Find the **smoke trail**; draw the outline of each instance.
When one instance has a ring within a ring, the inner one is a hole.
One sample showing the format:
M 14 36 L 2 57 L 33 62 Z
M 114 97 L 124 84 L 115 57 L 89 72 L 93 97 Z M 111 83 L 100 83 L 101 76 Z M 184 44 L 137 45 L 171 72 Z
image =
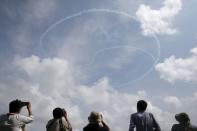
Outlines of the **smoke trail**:
M 92 13 L 97 12 L 111 13 L 112 14 L 121 15 L 127 17 L 136 21 L 138 21 L 136 17 L 129 14 L 125 12 L 115 10 L 105 9 L 88 9 L 63 18 L 59 20 L 47 28 L 47 30 L 41 35 L 39 43 L 39 49 L 41 49 L 43 44 L 42 42 L 46 35 L 57 26 L 62 23 L 73 18 L 80 16 L 84 14 Z M 142 79 L 147 75 L 153 70 L 155 66 L 158 62 L 160 58 L 160 43 L 156 35 L 154 34 L 152 34 L 152 36 L 156 42 L 157 50 L 157 56 L 155 57 L 154 58 L 153 54 L 146 50 L 141 48 L 133 47 L 135 46 L 126 45 L 127 47 L 131 47 L 146 54 L 152 59 L 153 59 L 154 63 L 152 65 L 144 74 L 137 78 L 131 81 L 127 82 L 126 83 L 115 86 L 115 87 L 119 87 L 127 85 L 136 81 L 138 81 Z M 94 63 L 96 56 L 100 54 L 100 53 L 114 48 L 115 49 L 125 47 L 125 45 L 123 46 L 116 46 L 108 48 L 102 49 L 96 52 L 92 58 L 92 60 L 86 66 L 90 65 L 90 64 Z

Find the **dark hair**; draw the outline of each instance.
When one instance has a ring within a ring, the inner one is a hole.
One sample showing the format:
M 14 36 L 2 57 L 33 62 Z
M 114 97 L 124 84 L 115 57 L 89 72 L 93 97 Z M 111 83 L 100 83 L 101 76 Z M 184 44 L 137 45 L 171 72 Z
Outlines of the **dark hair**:
M 64 114 L 64 113 L 63 109 L 62 109 L 58 107 L 59 108 L 55 108 L 53 111 L 53 116 L 56 120 L 57 119 L 61 118 Z
M 23 102 L 17 99 L 12 101 L 9 103 L 9 112 L 12 113 L 19 113 L 22 107 L 27 105 L 27 102 Z
M 144 112 L 146 110 L 147 106 L 148 105 L 146 101 L 142 100 L 139 100 L 137 103 L 137 108 L 138 112 Z
M 187 113 L 183 112 L 175 115 L 175 119 L 179 122 L 185 124 L 189 124 L 190 123 L 190 119 Z

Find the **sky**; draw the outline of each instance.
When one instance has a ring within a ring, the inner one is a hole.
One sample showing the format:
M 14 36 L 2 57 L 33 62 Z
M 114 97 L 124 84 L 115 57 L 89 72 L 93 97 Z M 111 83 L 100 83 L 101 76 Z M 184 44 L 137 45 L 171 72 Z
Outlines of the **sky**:
M 54 0 L 20 0 L 14 1 L 0 0 L 0 98 L 0 114 L 8 113 L 8 105 L 10 101 L 18 98 L 25 101 L 31 101 L 35 120 L 33 123 L 27 126 L 29 131 L 44 131 L 47 121 L 52 118 L 52 110 L 56 107 L 61 107 L 66 109 L 74 131 L 81 131 L 88 122 L 88 116 L 91 111 L 97 111 L 103 114 L 105 120 L 113 131 L 119 131 L 128 130 L 129 124 L 130 114 L 136 112 L 136 104 L 138 100 L 145 99 L 148 103 L 148 110 L 154 114 L 163 131 L 169 131 L 175 122 L 174 115 L 181 112 L 187 112 L 189 115 L 193 124 L 197 124 L 196 104 L 197 100 L 197 33 L 196 0 L 98 0 L 64 0 L 60 1 Z M 27 113 L 24 108 L 22 114 Z

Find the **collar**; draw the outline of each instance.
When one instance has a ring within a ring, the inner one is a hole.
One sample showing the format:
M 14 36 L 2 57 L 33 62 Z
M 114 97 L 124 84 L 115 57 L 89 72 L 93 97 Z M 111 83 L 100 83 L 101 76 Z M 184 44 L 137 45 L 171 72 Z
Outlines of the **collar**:
M 14 115 L 18 113 L 7 113 L 8 117 L 10 115 Z

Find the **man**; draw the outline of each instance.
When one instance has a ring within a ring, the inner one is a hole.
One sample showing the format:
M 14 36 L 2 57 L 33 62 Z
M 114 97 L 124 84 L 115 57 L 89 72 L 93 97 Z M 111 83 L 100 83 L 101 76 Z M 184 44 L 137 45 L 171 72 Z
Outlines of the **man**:
M 83 131 L 110 131 L 109 127 L 107 125 L 103 120 L 103 117 L 100 113 L 96 112 L 91 112 L 90 116 L 88 117 L 89 123 L 86 127 L 83 128 Z
M 23 102 L 19 100 L 15 100 L 11 102 L 10 101 L 9 108 L 9 113 L 5 114 L 0 116 L 0 131 L 25 131 L 25 125 L 32 122 L 33 121 L 33 117 L 32 113 L 31 104 L 30 102 Z M 20 114 L 22 107 L 23 107 L 26 106 L 28 111 L 28 116 L 25 116 Z
M 187 114 L 183 112 L 184 113 L 180 113 L 175 115 L 175 119 L 180 123 L 178 124 L 174 124 L 172 127 L 171 131 L 197 131 L 197 127 L 193 125 L 190 123 L 190 119 L 188 115 Z
M 57 107 L 59 108 L 55 108 L 53 111 L 53 119 L 49 120 L 46 126 L 47 131 L 72 131 L 72 127 L 67 117 L 67 114 L 65 110 L 61 108 Z
M 148 104 L 147 103 L 146 101 L 142 100 L 141 100 L 137 102 L 137 113 L 135 113 L 131 115 L 130 122 L 129 131 L 134 131 L 134 128 L 136 128 L 136 131 L 161 131 L 160 127 L 154 117 L 152 113 L 145 112 Z

